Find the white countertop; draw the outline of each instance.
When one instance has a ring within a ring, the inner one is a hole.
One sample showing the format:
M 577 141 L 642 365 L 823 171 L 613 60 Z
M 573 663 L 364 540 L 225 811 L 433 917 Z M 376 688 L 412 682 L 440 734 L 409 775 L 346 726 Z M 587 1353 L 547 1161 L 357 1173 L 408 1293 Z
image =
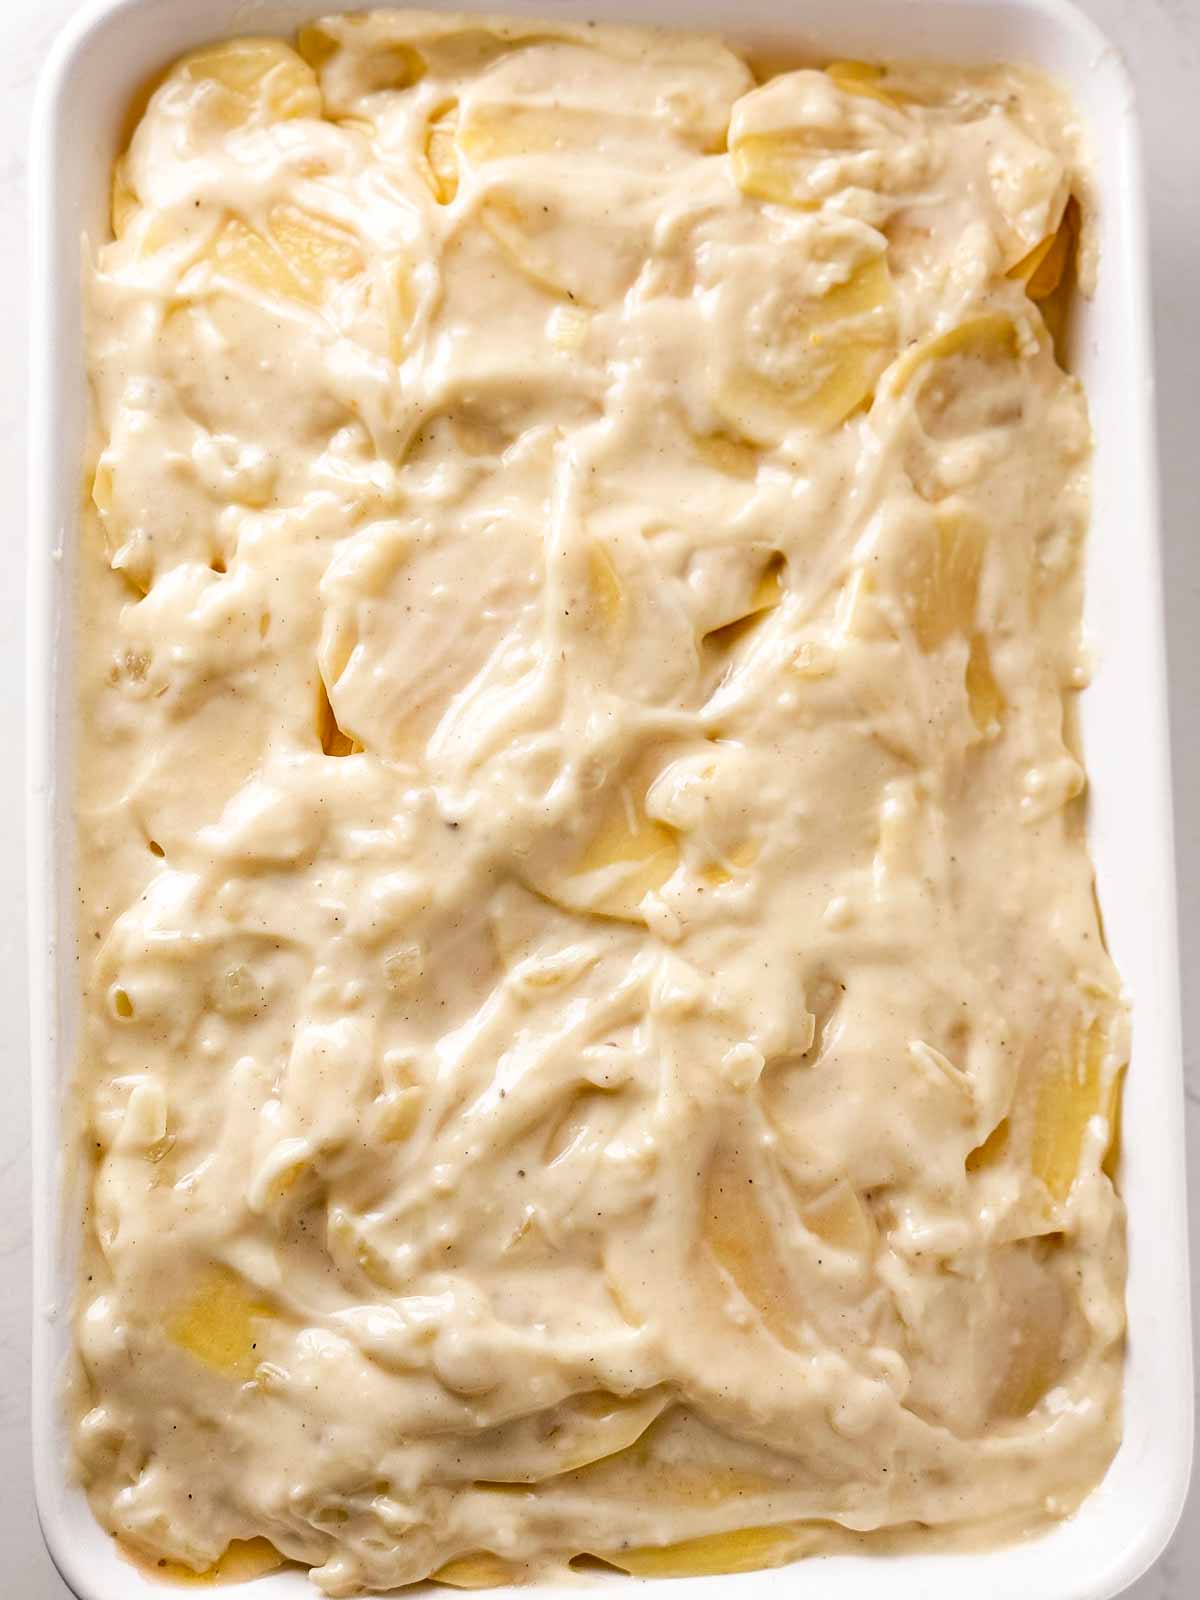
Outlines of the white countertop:
M 81 0 L 0 0 L 0 299 L 12 311 L 6 338 L 9 380 L 0 391 L 0 480 L 9 498 L 10 577 L 0 590 L 0 634 L 5 663 L 0 675 L 0 724 L 9 727 L 8 787 L 0 798 L 0 827 L 9 844 L 0 853 L 0 904 L 8 908 L 0 923 L 0 1040 L 9 1066 L 0 1134 L 0 1549 L 5 1552 L 0 1590 L 6 1600 L 70 1600 L 43 1547 L 33 1505 L 29 1437 L 28 1365 L 30 1332 L 29 1117 L 24 922 L 23 722 L 26 349 L 26 156 L 32 89 L 51 40 Z M 1078 0 L 1125 55 L 1136 79 L 1145 141 L 1151 219 L 1171 698 L 1189 1143 L 1200 1175 L 1200 995 L 1186 981 L 1200 959 L 1200 830 L 1196 822 L 1200 780 L 1200 294 L 1200 0 Z M 1130 1600 L 1194 1600 L 1200 1593 L 1200 1471 L 1175 1540 L 1156 1566 L 1127 1593 Z M 1200 1309 L 1200 1176 L 1194 1175 L 1190 1196 L 1193 1300 Z

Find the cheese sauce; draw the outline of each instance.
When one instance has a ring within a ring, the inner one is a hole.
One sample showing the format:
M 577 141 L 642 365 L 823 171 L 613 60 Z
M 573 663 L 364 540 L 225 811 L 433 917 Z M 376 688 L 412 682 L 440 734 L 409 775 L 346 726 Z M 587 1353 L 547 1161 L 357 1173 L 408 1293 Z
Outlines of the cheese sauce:
M 718 40 L 639 30 L 383 12 L 207 50 L 179 62 L 156 90 L 114 175 L 113 230 L 86 282 L 95 439 L 80 621 L 80 1144 L 92 1167 L 78 1308 L 77 1460 L 102 1524 L 163 1572 L 240 1573 L 287 1557 L 333 1597 L 435 1576 L 464 1585 L 550 1575 L 583 1553 L 642 1574 L 740 1570 L 819 1551 L 1008 1539 L 1070 1512 L 1103 1473 L 1119 1438 L 1124 1276 L 1122 1210 L 1107 1172 L 1128 1026 L 1094 901 L 1071 700 L 1086 679 L 1080 599 L 1091 443 L 1083 393 L 1055 357 L 1085 181 L 1071 106 L 1029 73 L 827 65 L 761 81 Z

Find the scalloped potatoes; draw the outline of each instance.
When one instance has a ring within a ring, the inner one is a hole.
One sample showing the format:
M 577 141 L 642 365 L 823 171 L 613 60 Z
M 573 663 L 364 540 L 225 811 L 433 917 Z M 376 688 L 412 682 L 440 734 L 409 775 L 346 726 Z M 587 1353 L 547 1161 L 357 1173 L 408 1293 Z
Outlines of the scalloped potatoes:
M 378 11 L 197 51 L 166 73 L 113 174 L 112 228 L 87 280 L 94 437 L 81 656 L 81 1141 L 92 1171 L 78 1317 L 78 1463 L 102 1523 L 156 1570 L 221 1579 L 295 1561 L 333 1597 L 432 1578 L 467 1589 L 551 1575 L 583 1556 L 641 1576 L 744 1571 L 822 1552 L 1009 1538 L 1069 1512 L 1101 1476 L 1119 1438 L 1123 1268 L 1122 1212 L 1109 1175 L 1128 1020 L 1094 904 L 1069 699 L 1086 677 L 1079 618 L 1090 449 L 1085 399 L 1053 348 L 1087 187 L 1070 106 L 1031 74 L 827 63 L 763 81 L 717 39 L 560 23 Z

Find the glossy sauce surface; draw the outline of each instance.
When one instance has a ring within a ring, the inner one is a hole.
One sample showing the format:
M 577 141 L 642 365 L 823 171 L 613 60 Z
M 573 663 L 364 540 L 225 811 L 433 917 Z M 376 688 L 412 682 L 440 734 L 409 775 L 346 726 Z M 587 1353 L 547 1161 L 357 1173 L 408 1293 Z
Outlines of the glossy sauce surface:
M 582 1552 L 645 1575 L 750 1569 L 814 1551 L 1008 1539 L 1070 1512 L 1101 1475 L 1119 1440 L 1124 1270 L 1122 1209 L 1106 1171 L 1128 1023 L 1093 899 L 1071 699 L 1088 677 L 1080 614 L 1090 446 L 1085 398 L 1054 352 L 1087 183 L 1071 106 L 1029 73 L 827 65 L 763 81 L 718 40 L 638 30 L 379 12 L 198 53 L 166 74 L 115 173 L 113 225 L 86 284 L 96 446 L 80 623 L 80 1147 L 93 1168 L 78 1311 L 78 1462 L 101 1522 L 162 1571 L 259 1568 L 269 1543 L 335 1597 L 437 1575 L 460 1585 L 551 1575 Z

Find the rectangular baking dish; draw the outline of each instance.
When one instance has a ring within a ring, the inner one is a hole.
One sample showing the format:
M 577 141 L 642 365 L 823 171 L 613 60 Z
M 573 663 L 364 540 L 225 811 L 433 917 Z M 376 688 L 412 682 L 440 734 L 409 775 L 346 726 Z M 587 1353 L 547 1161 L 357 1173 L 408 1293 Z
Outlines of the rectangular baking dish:
M 830 1558 L 795 1569 L 682 1580 L 670 1592 L 694 1600 L 751 1600 L 808 1584 L 826 1600 L 867 1600 L 885 1582 L 892 1600 L 958 1600 L 966 1592 L 1003 1600 L 1102 1600 L 1121 1593 L 1161 1552 L 1181 1512 L 1192 1459 L 1192 1401 L 1177 960 L 1145 226 L 1132 84 L 1113 47 L 1064 0 L 807 0 L 793 9 L 777 0 L 604 0 L 605 18 L 718 30 L 739 46 L 785 56 L 1027 61 L 1068 84 L 1089 126 L 1101 207 L 1099 288 L 1078 315 L 1072 365 L 1087 384 L 1096 442 L 1086 613 L 1098 670 L 1082 701 L 1082 727 L 1091 782 L 1090 837 L 1109 942 L 1133 1000 L 1134 1051 L 1125 1091 L 1121 1176 L 1129 1223 L 1128 1344 L 1124 1441 L 1105 1480 L 1075 1517 L 1035 1542 L 985 1553 Z M 57 43 L 42 77 L 35 116 L 32 171 L 33 320 L 29 596 L 29 876 L 35 1203 L 33 1419 L 36 1499 L 51 1557 L 81 1600 L 137 1600 L 165 1592 L 122 1559 L 72 1482 L 60 1385 L 70 1347 L 79 1176 L 63 1169 L 60 1137 L 76 1042 L 72 848 L 73 592 L 86 414 L 80 295 L 82 235 L 105 236 L 109 171 L 138 89 L 175 55 L 213 37 L 291 30 L 309 17 L 346 7 L 309 0 L 104 0 L 85 7 Z M 294 1600 L 314 1593 L 302 1573 L 284 1570 L 238 1589 L 246 1600 Z M 584 17 L 595 14 L 590 0 L 499 0 L 492 10 Z M 628 1591 L 638 1581 L 613 1574 L 605 1589 Z M 547 1600 L 579 1589 L 542 1589 Z

